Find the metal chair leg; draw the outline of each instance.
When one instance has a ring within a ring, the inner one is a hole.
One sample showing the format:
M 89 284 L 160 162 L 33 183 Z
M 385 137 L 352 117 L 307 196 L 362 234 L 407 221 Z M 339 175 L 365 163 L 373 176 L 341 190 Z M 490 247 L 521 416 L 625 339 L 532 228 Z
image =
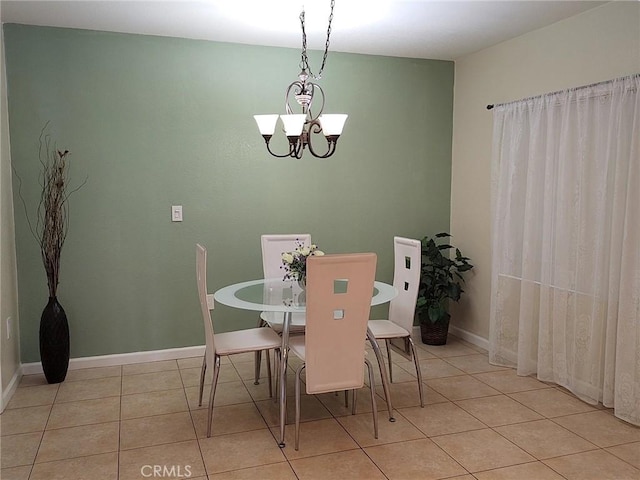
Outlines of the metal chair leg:
M 203 361 L 201 369 L 200 381 L 199 392 L 199 406 L 202 406 L 203 393 L 206 368 L 206 352 L 204 356 L 203 354 Z
M 254 355 L 255 364 L 255 368 L 254 385 L 258 385 L 259 381 L 261 365 L 261 357 L 262 351 L 256 351 Z M 257 327 L 260 328 L 264 327 L 267 325 L 265 321 L 259 317 Z
M 220 366 L 220 357 L 217 355 L 215 355 L 214 363 L 214 367 L 213 378 L 210 396 L 208 410 L 207 433 L 207 437 L 211 437 L 211 430 L 213 415 L 213 410 L 215 394 L 219 374 Z
M 377 406 L 375 396 L 375 390 L 373 369 L 371 364 L 368 359 L 365 359 L 365 362 L 368 368 L 369 374 L 370 383 L 371 391 L 371 397 L 374 428 L 374 433 L 375 439 L 378 439 L 378 423 Z M 354 406 L 355 404 L 355 398 L 354 400 Z
M 300 376 L 302 371 L 305 367 L 304 363 L 298 368 L 296 372 L 295 385 L 295 444 L 295 450 L 298 451 L 299 447 L 299 440 L 300 418 Z
M 353 389 L 355 390 L 352 390 L 352 415 L 356 415 L 357 396 L 357 389 Z
M 379 366 L 381 377 L 383 390 L 384 392 L 388 410 L 389 420 L 391 422 L 395 422 L 395 419 L 393 415 L 394 410 L 393 408 L 390 390 L 388 382 L 387 372 L 382 354 L 375 338 L 370 329 L 367 329 L 367 338 L 371 345 L 375 354 Z
M 392 365 L 392 361 L 390 345 L 390 340 L 386 338 L 385 343 L 385 344 L 387 352 L 389 369 L 389 382 L 393 384 Z
M 267 369 L 267 376 L 268 382 L 269 396 L 271 397 L 273 396 L 272 385 L 272 375 L 270 357 L 270 350 L 266 350 L 265 353 Z
M 255 366 L 254 381 L 254 385 L 259 385 L 259 381 L 261 365 L 261 359 L 262 351 L 257 350 L 254 355 L 255 359 Z
M 416 352 L 416 348 L 411 338 L 412 337 L 408 337 L 409 341 L 409 345 L 410 345 L 416 371 L 418 384 L 419 392 L 421 407 L 424 408 L 424 398 L 422 378 L 421 371 L 418 358 Z

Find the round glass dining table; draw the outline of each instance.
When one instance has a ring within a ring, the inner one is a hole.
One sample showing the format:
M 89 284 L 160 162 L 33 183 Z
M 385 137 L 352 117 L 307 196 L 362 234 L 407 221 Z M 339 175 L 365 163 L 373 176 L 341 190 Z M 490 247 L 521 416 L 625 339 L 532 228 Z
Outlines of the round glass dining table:
M 277 278 L 248 281 L 230 285 L 217 290 L 214 294 L 214 300 L 227 306 L 245 310 L 265 312 L 281 312 L 283 316 L 282 343 L 281 353 L 282 357 L 279 386 L 280 418 L 280 446 L 284 447 L 286 416 L 286 371 L 287 363 L 289 330 L 293 313 L 304 313 L 306 309 L 306 293 L 296 282 Z M 390 301 L 397 296 L 398 292 L 394 286 L 375 280 L 371 301 L 372 306 L 383 304 Z M 386 370 L 383 366 L 383 359 L 378 345 L 370 331 L 368 331 L 368 339 L 379 362 L 384 392 L 386 397 L 390 421 L 394 421 L 390 394 Z M 334 285 L 336 294 L 346 289 L 346 282 L 336 281 Z
M 230 285 L 217 290 L 214 294 L 215 301 L 228 306 L 246 310 L 280 312 L 306 312 L 306 298 L 305 291 L 298 286 L 297 282 L 284 280 L 280 278 L 254 280 Z M 372 306 L 388 302 L 397 296 L 397 290 L 391 285 L 376 281 L 374 285 L 371 302 Z M 346 290 L 346 282 L 336 281 L 335 286 L 336 294 Z

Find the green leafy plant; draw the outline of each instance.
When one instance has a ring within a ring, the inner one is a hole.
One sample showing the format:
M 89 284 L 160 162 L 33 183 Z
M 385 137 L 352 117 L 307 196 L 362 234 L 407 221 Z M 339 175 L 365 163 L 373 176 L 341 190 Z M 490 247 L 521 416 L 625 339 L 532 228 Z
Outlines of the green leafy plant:
M 416 308 L 421 323 L 429 322 L 433 324 L 440 322 L 447 322 L 450 317 L 448 312 L 449 300 L 458 301 L 463 292 L 462 285 L 464 281 L 462 274 L 472 269 L 473 265 L 469 263 L 469 258 L 462 255 L 459 249 L 454 247 L 448 243 L 438 243 L 445 239 L 451 238 L 450 234 L 444 232 L 436 234 L 433 239 L 425 235 L 421 242 L 422 253 L 421 278 Z M 450 256 L 450 251 L 455 248 L 455 257 Z

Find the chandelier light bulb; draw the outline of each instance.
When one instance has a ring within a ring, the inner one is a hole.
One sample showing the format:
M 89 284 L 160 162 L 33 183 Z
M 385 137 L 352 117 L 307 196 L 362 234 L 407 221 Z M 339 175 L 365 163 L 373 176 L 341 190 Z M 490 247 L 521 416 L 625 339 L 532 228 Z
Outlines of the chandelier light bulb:
M 297 137 L 301 135 L 303 130 L 304 125 L 307 117 L 305 114 L 292 114 L 288 115 L 280 115 L 284 128 L 287 137 Z
M 325 136 L 338 136 L 342 134 L 343 128 L 348 116 L 347 114 L 324 114 L 319 116 L 319 120 L 322 130 Z
M 254 119 L 255 119 L 259 129 L 261 135 L 268 135 L 272 136 L 274 134 L 276 125 L 279 115 L 275 114 L 269 114 L 265 115 L 254 115 Z

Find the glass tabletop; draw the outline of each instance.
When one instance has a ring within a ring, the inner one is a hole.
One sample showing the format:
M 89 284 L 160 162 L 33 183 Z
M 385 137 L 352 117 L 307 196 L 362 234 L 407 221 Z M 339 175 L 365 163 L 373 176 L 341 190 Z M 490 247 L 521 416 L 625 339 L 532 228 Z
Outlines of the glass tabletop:
M 297 282 L 289 281 L 283 281 L 281 277 L 273 279 L 262 279 L 239 283 L 227 286 L 217 290 L 214 294 L 215 301 L 228 306 L 247 310 L 285 312 L 304 312 L 306 308 L 306 293 L 298 286 Z M 388 302 L 397 295 L 397 290 L 391 285 L 376 281 L 373 288 L 371 306 Z M 337 281 L 336 286 L 337 292 L 345 288 L 346 282 Z

